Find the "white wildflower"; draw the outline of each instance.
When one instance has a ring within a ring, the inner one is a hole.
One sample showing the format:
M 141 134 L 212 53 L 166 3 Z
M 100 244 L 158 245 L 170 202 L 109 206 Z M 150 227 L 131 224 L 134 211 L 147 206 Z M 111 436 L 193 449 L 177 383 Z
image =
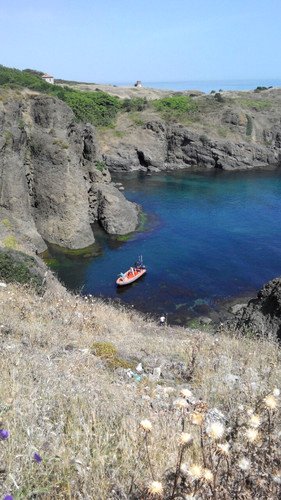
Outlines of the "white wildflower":
M 242 470 L 245 471 L 249 469 L 250 469 L 251 465 L 250 459 L 249 461 L 246 457 L 242 457 L 238 463 L 238 467 Z
M 163 486 L 161 482 L 157 481 L 153 481 L 149 484 L 148 488 L 148 492 L 152 495 L 162 495 L 163 493 Z
M 218 440 L 222 438 L 224 434 L 225 430 L 225 429 L 224 425 L 220 422 L 213 422 L 207 427 L 206 431 L 209 437 L 215 440 Z
M 201 478 L 203 474 L 203 470 L 201 466 L 196 464 L 192 464 L 189 468 L 188 474 L 189 473 L 190 477 L 191 476 L 193 480 L 197 480 Z
M 252 443 L 254 443 L 259 437 L 259 432 L 256 430 L 258 429 L 250 428 L 246 430 L 245 435 L 248 441 Z
M 263 400 L 267 408 L 272 410 L 276 409 L 277 403 L 275 396 L 270 394 L 263 399 L 265 400 Z
M 255 428 L 255 429 L 259 427 L 261 424 L 261 419 L 259 415 L 255 414 L 251 415 L 251 416 L 249 420 L 249 423 L 250 427 Z
M 179 409 L 183 409 L 187 407 L 188 405 L 187 401 L 183 398 L 178 398 L 173 402 L 175 403 L 173 403 L 175 407 Z
M 274 388 L 272 392 L 274 397 L 279 397 L 280 395 L 280 390 L 278 388 Z
M 192 444 L 193 440 L 193 436 L 189 433 L 187 433 L 183 432 L 180 436 L 180 440 L 179 441 L 182 446 L 186 446 Z
M 140 422 L 140 425 L 145 432 L 150 432 L 152 429 L 152 423 L 147 419 L 145 419 Z
M 187 388 L 183 388 L 182 390 L 181 388 L 180 395 L 183 397 L 187 399 L 189 399 L 193 397 L 193 395 L 191 391 Z
M 217 451 L 222 454 L 225 455 L 229 455 L 230 450 L 230 446 L 229 443 L 221 443 L 217 445 Z

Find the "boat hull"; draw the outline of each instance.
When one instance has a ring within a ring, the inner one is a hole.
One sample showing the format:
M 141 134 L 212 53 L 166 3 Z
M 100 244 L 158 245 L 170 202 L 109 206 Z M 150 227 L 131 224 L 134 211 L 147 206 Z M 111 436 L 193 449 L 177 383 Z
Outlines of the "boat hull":
M 116 284 L 119 286 L 124 286 L 128 285 L 132 283 L 138 279 L 146 273 L 146 269 L 142 269 L 135 271 L 136 272 L 132 275 L 133 274 L 129 271 L 127 271 L 124 275 L 124 277 L 120 277 L 116 280 Z

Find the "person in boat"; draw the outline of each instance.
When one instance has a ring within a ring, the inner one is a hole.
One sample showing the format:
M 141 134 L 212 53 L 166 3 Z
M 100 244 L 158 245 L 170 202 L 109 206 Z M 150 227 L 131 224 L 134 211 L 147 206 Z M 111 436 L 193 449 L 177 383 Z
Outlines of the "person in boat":
M 119 276 L 122 280 L 125 276 L 126 275 L 122 272 L 121 273 L 120 271 Z

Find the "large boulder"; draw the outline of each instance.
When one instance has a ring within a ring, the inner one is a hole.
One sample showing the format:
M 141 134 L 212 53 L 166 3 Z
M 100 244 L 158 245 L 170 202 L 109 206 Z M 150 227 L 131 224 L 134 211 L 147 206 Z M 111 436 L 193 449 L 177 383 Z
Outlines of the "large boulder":
M 134 231 L 138 223 L 138 209 L 136 205 L 128 201 L 120 191 L 112 185 L 103 183 L 97 183 L 91 188 L 98 201 L 97 205 L 98 209 L 97 217 L 105 231 L 111 234 L 116 234 L 123 235 L 128 233 Z

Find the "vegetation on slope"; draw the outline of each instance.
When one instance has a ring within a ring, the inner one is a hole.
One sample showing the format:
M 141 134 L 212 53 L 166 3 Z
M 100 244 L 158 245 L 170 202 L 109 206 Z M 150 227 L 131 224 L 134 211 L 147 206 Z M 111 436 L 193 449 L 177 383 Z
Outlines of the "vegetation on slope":
M 133 311 L 110 306 L 96 299 L 71 295 L 49 275 L 45 294 L 40 298 L 31 290 L 12 284 L 0 289 L 0 340 L 1 344 L 0 365 L 1 376 L 0 399 L 0 456 L 1 470 L 0 495 L 12 494 L 16 499 L 37 498 L 44 500 L 74 498 L 121 499 L 172 499 L 190 496 L 200 498 L 278 498 L 280 491 L 280 450 L 277 443 L 280 430 L 280 352 L 277 345 L 266 340 L 245 338 L 222 333 L 216 337 L 200 332 L 167 327 L 162 329 Z M 119 357 L 134 366 L 141 362 L 143 366 L 141 374 L 110 362 Z
M 111 125 L 121 105 L 119 98 L 110 95 L 100 91 L 92 92 L 84 92 L 73 89 L 67 86 L 52 85 L 47 83 L 38 75 L 29 71 L 22 71 L 15 69 L 0 66 L 0 85 L 12 88 L 27 88 L 36 91 L 45 93 L 56 97 L 62 100 L 71 107 L 74 112 L 76 117 L 79 121 L 88 122 L 98 126 L 106 126 Z

